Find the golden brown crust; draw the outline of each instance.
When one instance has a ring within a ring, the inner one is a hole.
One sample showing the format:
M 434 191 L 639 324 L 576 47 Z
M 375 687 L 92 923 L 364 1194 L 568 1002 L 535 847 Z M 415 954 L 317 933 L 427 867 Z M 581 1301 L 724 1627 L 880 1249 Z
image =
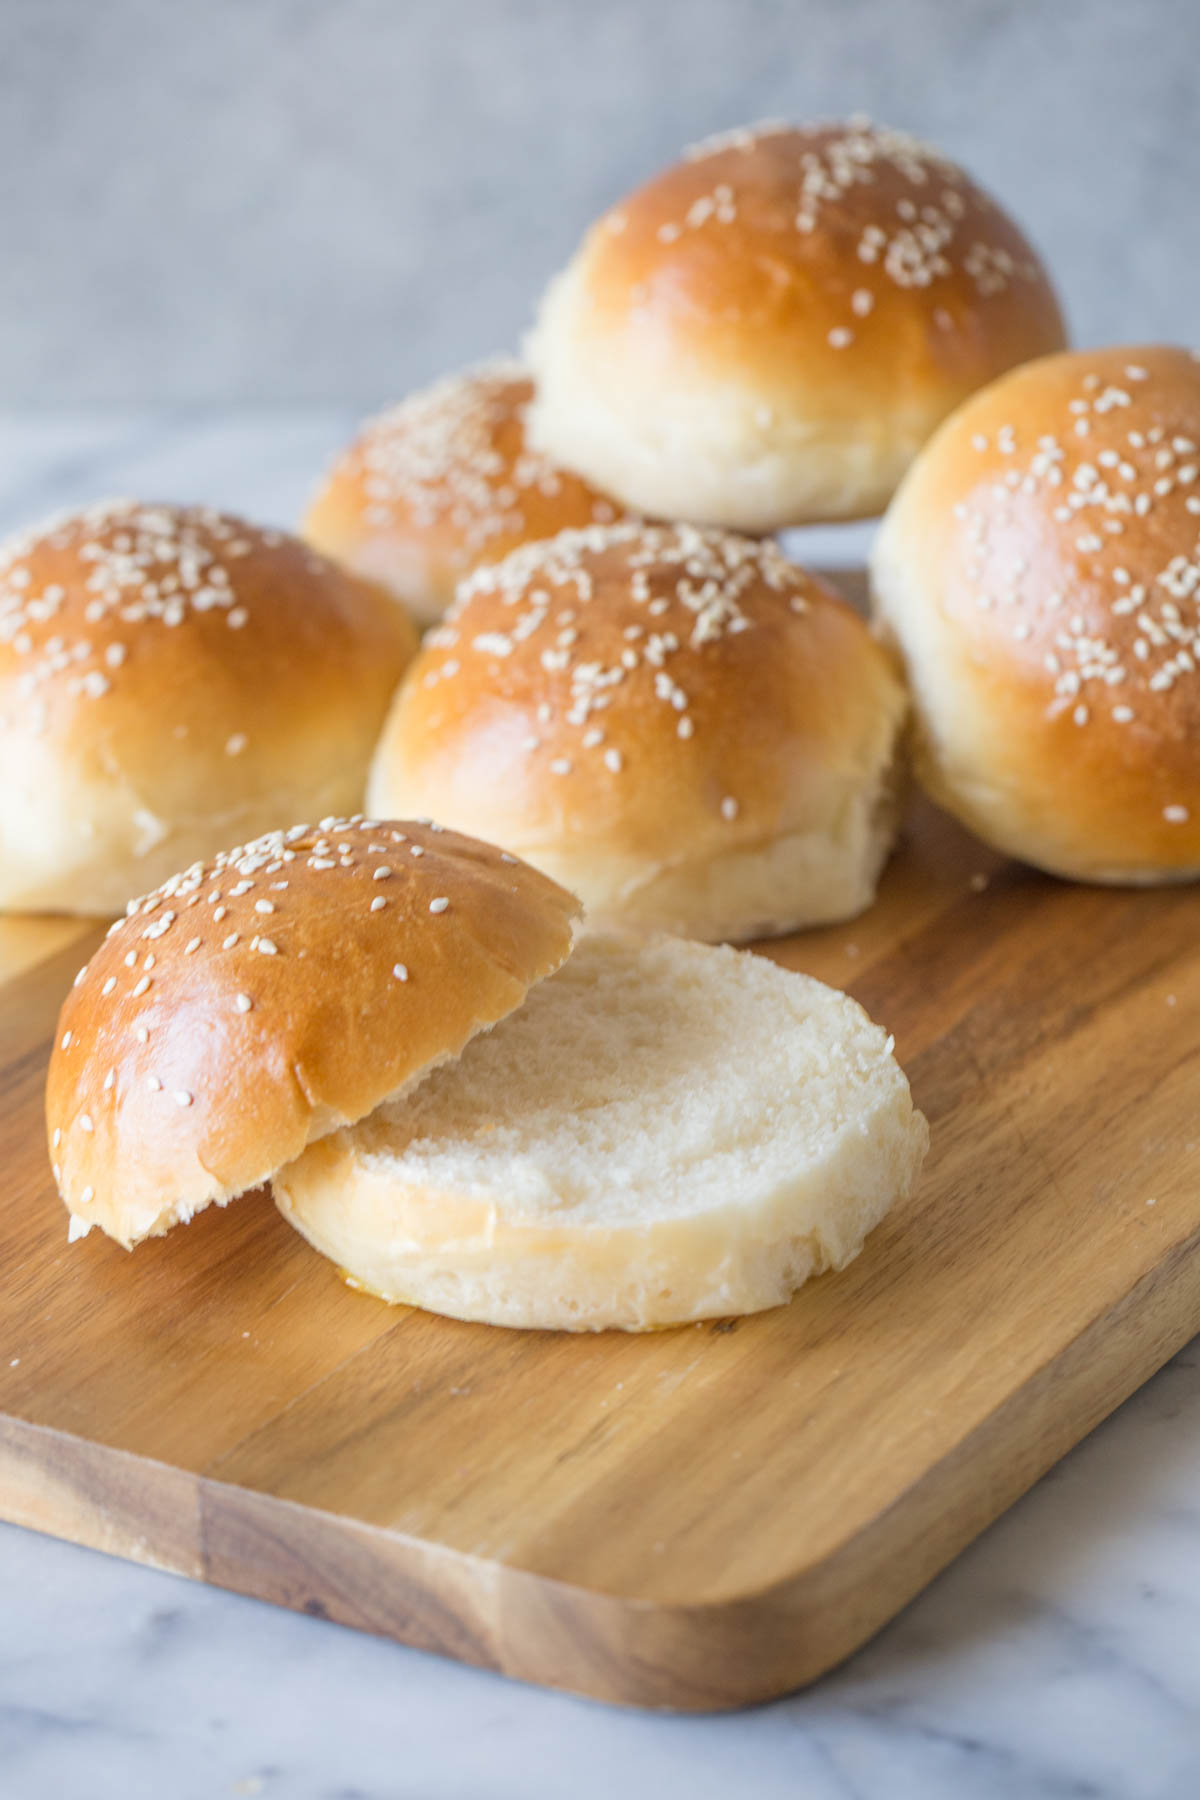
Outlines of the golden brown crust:
M 333 465 L 308 510 L 302 528 L 304 536 L 319 549 L 388 588 L 425 623 L 439 618 L 450 604 L 457 582 L 484 560 L 497 560 L 522 543 L 554 535 L 561 530 L 614 520 L 620 510 L 586 482 L 532 450 L 525 439 L 525 416 L 534 391 L 528 374 L 514 361 L 498 360 L 445 379 L 368 422 Z
M 26 792 L 0 796 L 0 904 L 113 913 L 189 853 L 213 850 L 243 825 L 257 831 L 295 814 L 293 805 L 331 799 L 357 805 L 374 733 L 417 642 L 411 622 L 385 595 L 289 536 L 207 509 L 113 500 L 12 538 L 0 551 L 0 761 L 27 771 Z
M 1159 345 L 1062 354 L 1014 372 L 965 405 L 935 438 L 898 495 L 877 544 L 873 580 L 877 606 L 908 662 L 921 722 L 919 757 L 925 780 L 937 797 L 987 838 L 1054 871 L 1093 879 L 1150 880 L 1200 872 L 1200 364 L 1190 352 Z
M 423 823 L 330 820 L 272 835 L 191 869 L 133 905 L 77 979 L 62 1008 L 47 1080 L 47 1125 L 58 1187 L 74 1219 L 98 1225 L 127 1246 L 259 1183 L 329 1129 L 362 1117 L 521 1003 L 530 986 L 559 966 L 569 952 L 577 902 L 545 877 L 492 847 Z
M 476 572 L 443 625 L 428 635 L 389 716 L 372 769 L 371 805 L 416 797 L 459 825 L 488 821 L 491 835 L 552 870 L 593 864 L 598 887 L 578 887 L 590 909 L 602 888 L 619 886 L 614 870 L 635 887 L 652 871 L 763 848 L 790 834 L 821 834 L 889 762 L 905 699 L 887 659 L 862 622 L 830 587 L 784 559 L 774 545 L 684 526 L 650 527 L 626 524 L 561 535 Z
M 821 512 L 796 512 L 806 491 L 828 517 L 878 511 L 921 442 L 964 397 L 1009 367 L 1064 345 L 1063 320 L 1046 272 L 1019 228 L 962 170 L 907 134 L 853 124 L 805 127 L 772 126 L 732 133 L 698 149 L 618 203 L 593 226 L 558 290 L 552 289 L 530 348 L 540 392 L 534 415 L 534 438 L 644 512 L 660 507 L 672 483 L 657 461 L 683 461 L 689 446 L 670 444 L 670 418 L 679 412 L 703 443 L 709 406 L 726 409 L 713 423 L 711 455 L 720 463 L 720 430 L 737 437 L 741 464 L 764 463 L 757 487 L 741 490 L 738 470 L 709 497 L 703 480 L 690 510 L 679 493 L 681 516 L 743 528 L 799 524 Z M 832 456 L 846 463 L 837 492 L 803 461 Z

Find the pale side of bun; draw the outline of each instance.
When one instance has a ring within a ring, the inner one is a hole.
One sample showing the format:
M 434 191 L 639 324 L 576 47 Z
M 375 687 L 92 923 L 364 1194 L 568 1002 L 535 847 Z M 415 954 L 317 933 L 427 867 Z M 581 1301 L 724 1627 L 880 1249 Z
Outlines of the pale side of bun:
M 1044 359 L 1007 376 L 964 406 L 931 442 L 897 495 L 877 541 L 872 570 L 874 605 L 906 662 L 918 712 L 918 772 L 934 797 L 991 844 L 1047 870 L 1088 881 L 1144 883 L 1200 875 L 1200 361 L 1185 350 L 1140 346 L 1086 351 Z
M 621 510 L 580 477 L 561 468 L 529 445 L 524 424 L 534 388 L 526 370 L 513 360 L 499 359 L 444 379 L 369 421 L 330 469 L 303 519 L 302 535 L 318 549 L 391 591 L 425 625 L 440 618 L 452 600 L 456 584 L 484 560 L 495 560 L 522 543 L 554 535 L 561 530 L 614 520 Z
M 913 1191 L 929 1136 L 884 1033 L 846 996 L 749 954 L 661 939 L 650 943 L 592 937 L 517 1010 L 404 1101 L 315 1146 L 273 1180 L 277 1205 L 299 1230 L 361 1286 L 381 1296 L 460 1317 L 519 1327 L 638 1330 L 782 1305 L 810 1275 L 846 1266 L 890 1206 Z
M 610 209 L 590 230 L 569 267 L 550 285 L 526 350 L 539 387 L 530 422 L 532 441 L 639 513 L 757 531 L 879 513 L 921 444 L 960 400 L 1010 366 L 1064 345 L 1063 319 L 1045 269 L 1017 226 L 961 169 L 905 133 L 853 123 L 804 127 L 773 124 L 712 139 Z
M 0 554 L 0 909 L 61 911 L 110 916 L 184 864 L 292 819 L 360 807 L 369 756 L 392 694 L 417 645 L 414 627 L 389 597 L 288 536 L 206 509 L 112 500 L 8 540 Z
M 426 812 L 510 847 L 581 896 L 590 922 L 660 930 L 711 940 L 745 939 L 851 916 L 870 903 L 895 830 L 898 740 L 907 702 L 891 662 L 858 616 L 826 585 L 785 560 L 774 545 L 690 527 L 623 524 L 563 535 L 476 572 L 442 627 L 428 636 L 394 704 L 373 762 L 368 802 L 374 809 Z
M 400 1093 L 521 1002 L 570 953 L 574 899 L 509 855 L 425 823 L 327 819 L 318 827 L 298 826 L 196 865 L 132 906 L 79 976 L 62 1007 L 47 1079 L 47 1125 L 55 1177 L 77 1235 L 96 1224 L 127 1248 L 260 1183 L 311 1142 Z

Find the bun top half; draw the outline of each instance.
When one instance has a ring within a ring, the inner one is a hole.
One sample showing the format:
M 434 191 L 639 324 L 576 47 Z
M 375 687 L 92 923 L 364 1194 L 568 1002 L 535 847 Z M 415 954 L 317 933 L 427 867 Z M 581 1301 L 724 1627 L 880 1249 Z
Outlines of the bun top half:
M 47 1081 L 47 1126 L 56 1181 L 79 1232 L 97 1224 L 126 1247 L 260 1183 L 324 1134 L 360 1118 L 460 1051 L 469 1038 L 519 1005 L 532 984 L 556 969 L 570 952 L 576 901 L 511 855 L 430 824 L 347 818 L 275 833 L 190 868 L 133 904 L 79 975 L 61 1010 Z

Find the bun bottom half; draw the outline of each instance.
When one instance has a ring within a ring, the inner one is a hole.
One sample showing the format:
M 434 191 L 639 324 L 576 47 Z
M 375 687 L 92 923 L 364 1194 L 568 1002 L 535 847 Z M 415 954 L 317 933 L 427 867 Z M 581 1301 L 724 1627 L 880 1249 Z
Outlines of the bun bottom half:
M 846 996 L 754 956 L 675 941 L 592 936 L 513 1013 L 400 1102 L 316 1144 L 274 1178 L 275 1199 L 284 1216 L 354 1284 L 384 1298 L 461 1318 L 524 1328 L 633 1331 L 762 1310 L 784 1303 L 809 1276 L 847 1265 L 892 1204 L 912 1192 L 929 1136 L 884 1033 Z

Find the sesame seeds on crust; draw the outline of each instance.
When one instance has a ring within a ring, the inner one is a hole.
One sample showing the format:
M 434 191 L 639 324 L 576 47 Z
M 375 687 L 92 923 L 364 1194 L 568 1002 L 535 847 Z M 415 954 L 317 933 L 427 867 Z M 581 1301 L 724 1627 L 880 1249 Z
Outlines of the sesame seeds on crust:
M 642 779 L 645 760 L 625 720 L 645 706 L 661 714 L 673 739 L 690 746 L 697 727 L 692 682 L 720 663 L 723 645 L 757 629 L 764 621 L 799 620 L 808 610 L 818 586 L 771 543 L 683 525 L 651 526 L 624 523 L 572 532 L 520 548 L 500 563 L 484 565 L 461 586 L 455 606 L 429 635 L 412 679 L 426 691 L 451 690 L 460 681 L 527 680 L 543 695 L 534 709 L 535 729 L 521 741 L 526 756 L 543 759 L 550 775 L 565 777 L 588 765 L 617 781 Z M 737 816 L 714 791 L 711 810 L 727 822 Z
M 319 825 L 274 832 L 183 871 L 146 896 L 130 902 L 125 916 L 108 931 L 98 997 L 119 1013 L 120 1029 L 137 1038 L 140 1030 L 150 1042 L 156 1005 L 157 957 L 145 945 L 159 945 L 161 954 L 196 957 L 198 964 L 235 958 L 237 970 L 246 972 L 247 986 L 233 992 L 230 1005 L 242 1017 L 271 1002 L 270 977 L 250 959 L 307 955 L 304 928 L 297 943 L 290 926 L 311 909 L 311 884 L 301 890 L 300 875 L 333 873 L 334 882 L 355 881 L 364 913 L 381 909 L 378 890 L 367 884 L 390 877 L 393 869 L 380 859 L 408 842 L 413 825 L 404 830 L 357 817 L 324 819 Z M 413 879 L 433 890 L 445 866 L 434 837 L 422 847 L 430 852 L 431 862 L 412 865 Z M 67 1054 L 79 1041 L 70 1029 L 60 1038 L 60 1051 Z M 449 901 L 433 895 L 426 910 L 444 913 Z M 256 929 L 265 915 L 271 916 L 273 937 Z M 146 1000 L 145 1009 L 131 1008 L 128 1002 Z M 164 1091 L 161 1080 L 154 1076 L 154 1091 Z
M 250 614 L 239 586 L 239 568 L 249 556 L 282 545 L 284 536 L 206 507 L 174 507 L 114 498 L 46 522 L 8 539 L 0 548 L 0 658 L 7 654 L 16 672 L 16 695 L 33 708 L 49 689 L 99 704 L 119 686 L 129 668 L 130 652 L 147 631 L 171 631 L 205 614 L 235 633 L 246 626 Z M 328 565 L 308 550 L 302 552 L 308 574 L 321 574 Z M 240 732 L 228 739 L 227 754 L 239 755 L 248 740 Z M 38 574 L 49 566 L 55 572 L 50 580 Z
M 451 554 L 461 573 L 488 554 L 546 532 L 566 527 L 612 521 L 618 509 L 575 475 L 561 469 L 529 443 L 524 426 L 534 387 L 524 368 L 512 358 L 497 358 L 436 382 L 369 421 L 344 462 L 360 471 L 362 523 L 368 531 L 442 532 L 458 548 Z
M 740 224 L 753 232 L 769 213 L 778 254 L 802 263 L 821 241 L 849 247 L 860 274 L 844 301 L 844 317 L 827 329 L 826 341 L 834 351 L 850 350 L 870 327 L 871 316 L 888 290 L 937 290 L 951 280 L 960 281 L 977 307 L 1024 285 L 1046 280 L 1040 264 L 994 206 L 957 164 L 911 134 L 856 117 L 844 124 L 798 127 L 779 120 L 718 134 L 690 148 L 670 183 L 679 190 L 678 210 L 659 220 L 653 231 L 659 245 L 670 247 L 695 234 L 715 234 Z M 601 222 L 610 234 L 625 236 L 631 209 L 624 201 Z M 937 322 L 943 330 L 954 328 L 954 315 L 944 311 Z M 701 177 L 711 168 L 712 185 L 696 192 Z
M 1041 678 L 1047 718 L 1065 717 L 1081 730 L 1104 718 L 1123 731 L 1141 728 L 1156 702 L 1181 683 L 1194 683 L 1200 663 L 1200 369 L 1177 351 L 1179 369 L 1168 371 L 1154 352 L 1097 351 L 1064 359 L 1063 374 L 1033 415 L 1012 386 L 1014 421 L 974 427 L 966 441 L 975 479 L 952 509 L 956 590 Z M 1187 819 L 1186 810 L 1167 808 L 1167 820 Z

